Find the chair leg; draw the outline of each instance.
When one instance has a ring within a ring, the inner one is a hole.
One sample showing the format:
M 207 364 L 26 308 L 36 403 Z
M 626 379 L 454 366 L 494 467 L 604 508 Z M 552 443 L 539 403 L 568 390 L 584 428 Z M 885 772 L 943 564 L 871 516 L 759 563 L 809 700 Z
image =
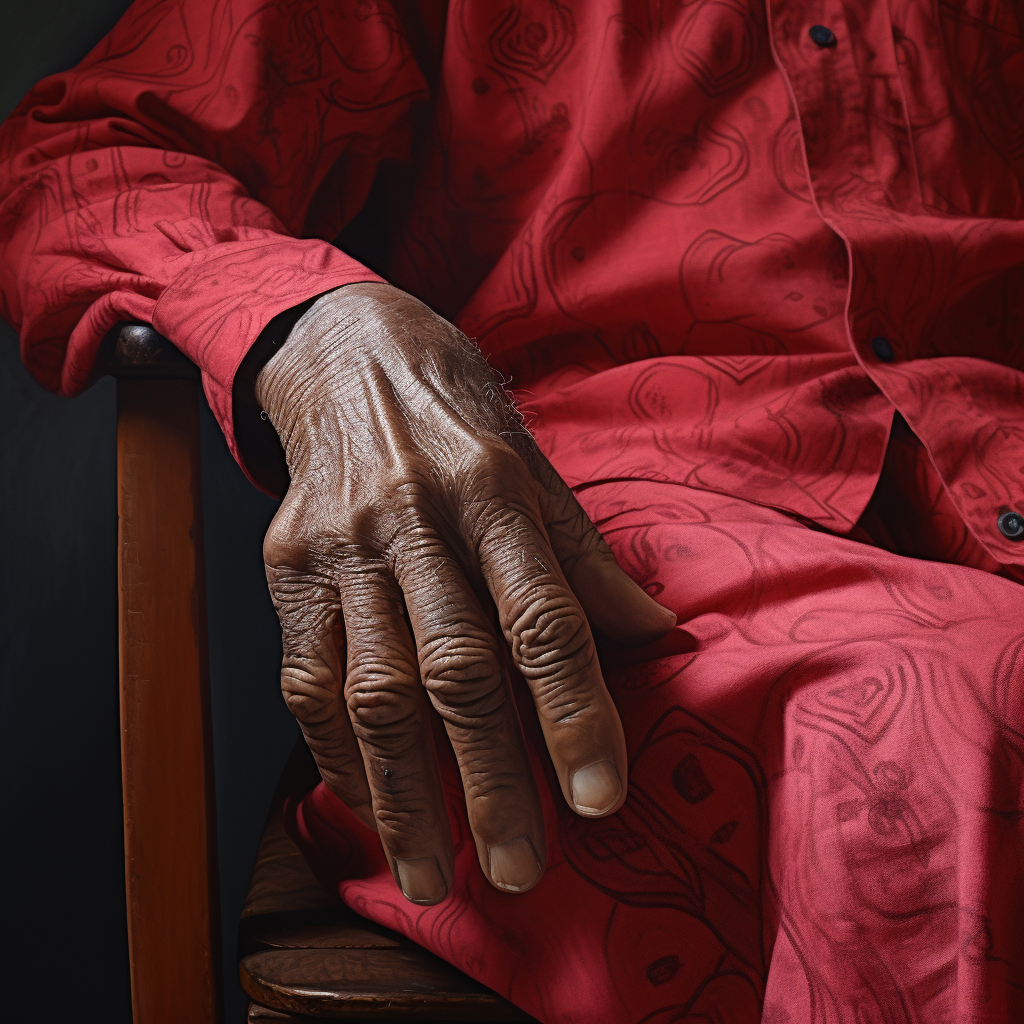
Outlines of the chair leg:
M 192 380 L 119 380 L 118 385 L 117 434 L 119 539 L 118 544 L 120 691 L 127 903 L 133 1014 L 134 1024 L 215 1024 L 221 1019 L 220 952 L 201 517 L 197 384 Z

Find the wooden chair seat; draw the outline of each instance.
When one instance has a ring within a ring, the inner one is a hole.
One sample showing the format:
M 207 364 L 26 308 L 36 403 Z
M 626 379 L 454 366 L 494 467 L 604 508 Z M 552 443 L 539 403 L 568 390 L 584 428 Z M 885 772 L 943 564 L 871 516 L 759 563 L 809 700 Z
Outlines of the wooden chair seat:
M 239 968 L 241 984 L 250 997 L 249 1024 L 337 1019 L 353 1021 L 533 1021 L 530 1016 L 405 937 L 361 917 L 321 887 L 282 825 L 282 806 L 286 795 L 319 778 L 301 740 L 278 787 L 260 844 L 239 929 Z

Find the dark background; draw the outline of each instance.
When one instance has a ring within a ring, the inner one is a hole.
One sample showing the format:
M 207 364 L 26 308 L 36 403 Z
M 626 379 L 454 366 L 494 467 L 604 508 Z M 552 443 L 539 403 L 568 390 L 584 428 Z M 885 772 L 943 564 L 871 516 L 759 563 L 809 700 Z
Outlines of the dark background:
M 45 1024 L 68 1019 L 118 1024 L 131 1020 L 125 918 L 117 689 L 114 383 L 108 378 L 75 399 L 60 399 L 37 386 L 20 363 L 16 333 L 0 320 L 0 806 L 5 952 L 0 961 L 0 1016 Z M 279 632 L 266 590 L 259 547 L 276 504 L 252 488 L 233 461 L 213 417 L 204 405 L 202 425 L 203 480 L 214 742 L 228 1024 L 241 1023 L 246 1002 L 237 981 L 234 951 L 235 930 L 269 797 L 297 732 L 278 690 Z M 126 10 L 129 0 L 0 0 L 0 117 L 5 117 L 38 78 L 76 64 Z

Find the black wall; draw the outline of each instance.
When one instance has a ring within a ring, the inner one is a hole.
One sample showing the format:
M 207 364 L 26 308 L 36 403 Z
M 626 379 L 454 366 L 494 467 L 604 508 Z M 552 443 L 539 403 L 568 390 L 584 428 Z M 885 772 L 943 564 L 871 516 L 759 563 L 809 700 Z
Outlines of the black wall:
M 107 379 L 76 399 L 58 399 L 35 384 L 19 362 L 16 332 L 0 321 L 0 810 L 0 877 L 5 880 L 1 920 L 8 947 L 0 961 L 0 1018 L 49 1024 L 64 1021 L 73 1005 L 75 1019 L 114 1024 L 130 1021 L 124 893 L 117 697 L 114 383 Z M 235 929 L 267 803 L 297 731 L 278 691 L 279 634 L 263 576 L 259 545 L 275 506 L 244 480 L 207 408 L 202 423 L 204 508 L 227 1016 L 229 1024 L 243 1021 L 245 1000 L 237 983 L 234 952 Z M 36 79 L 76 63 L 127 8 L 127 0 L 0 0 L 0 117 L 6 116 Z

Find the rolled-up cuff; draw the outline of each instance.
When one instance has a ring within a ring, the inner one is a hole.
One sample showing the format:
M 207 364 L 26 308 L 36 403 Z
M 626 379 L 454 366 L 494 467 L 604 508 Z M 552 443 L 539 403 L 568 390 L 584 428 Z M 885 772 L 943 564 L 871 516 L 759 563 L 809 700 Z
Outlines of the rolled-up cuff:
M 244 359 L 273 318 L 335 288 L 357 282 L 381 282 L 382 278 L 325 241 L 284 237 L 228 242 L 182 256 L 183 267 L 157 301 L 152 324 L 200 367 L 207 399 L 225 435 L 230 450 L 249 479 L 262 490 L 272 494 L 280 489 L 257 464 L 248 465 L 236 435 L 234 383 Z

